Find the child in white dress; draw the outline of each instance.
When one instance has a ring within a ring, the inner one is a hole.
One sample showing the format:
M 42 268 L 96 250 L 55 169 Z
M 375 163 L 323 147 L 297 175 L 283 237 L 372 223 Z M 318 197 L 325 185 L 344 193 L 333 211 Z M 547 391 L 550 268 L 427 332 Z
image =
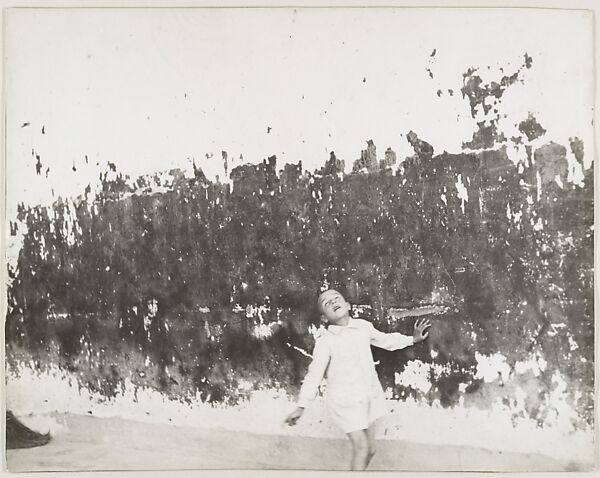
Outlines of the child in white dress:
M 305 408 L 317 395 L 319 385 L 325 376 L 327 381 L 326 404 L 333 421 L 347 434 L 352 444 L 351 470 L 365 470 L 374 454 L 374 421 L 388 413 L 383 390 L 376 372 L 370 346 L 372 345 L 389 350 L 401 349 L 427 339 L 428 333 L 424 331 L 432 324 L 426 320 L 416 321 L 413 336 L 406 336 L 399 333 L 384 333 L 376 330 L 370 322 L 359 319 L 354 319 L 349 316 L 350 306 L 338 291 L 328 290 L 319 295 L 318 304 L 322 320 L 329 324 L 326 332 L 316 340 L 312 360 L 300 391 L 296 409 L 286 419 L 286 423 L 293 426 L 301 416 Z

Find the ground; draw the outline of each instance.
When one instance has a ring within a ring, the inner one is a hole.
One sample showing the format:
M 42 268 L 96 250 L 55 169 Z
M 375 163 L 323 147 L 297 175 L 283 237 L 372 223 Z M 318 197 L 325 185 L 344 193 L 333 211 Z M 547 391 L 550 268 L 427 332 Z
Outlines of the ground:
M 100 418 L 70 414 L 53 417 L 63 426 L 47 446 L 7 451 L 7 463 L 9 471 L 37 471 L 106 470 L 131 469 L 143 470 L 170 469 L 302 469 L 343 470 L 348 469 L 350 446 L 347 440 L 274 435 L 263 435 L 220 429 L 207 430 L 200 428 L 137 422 L 120 418 Z M 480 448 L 446 445 L 427 445 L 395 440 L 379 440 L 376 455 L 370 467 L 373 470 L 422 470 L 437 471 L 466 470 L 489 471 L 557 471 L 582 470 L 583 466 L 554 459 L 545 455 L 491 451 Z

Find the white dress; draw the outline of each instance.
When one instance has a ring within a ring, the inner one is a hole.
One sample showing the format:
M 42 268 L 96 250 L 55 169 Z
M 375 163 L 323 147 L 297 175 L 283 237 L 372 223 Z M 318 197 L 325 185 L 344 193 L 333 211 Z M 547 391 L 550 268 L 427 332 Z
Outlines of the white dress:
M 390 351 L 404 348 L 414 344 L 413 337 L 397 333 L 384 333 L 376 330 L 370 322 L 360 319 L 350 319 L 347 326 L 330 325 L 325 333 L 316 339 L 312 360 L 301 388 L 298 400 L 298 406 L 305 407 L 317 396 L 318 388 L 324 377 L 327 381 L 326 394 L 327 408 L 333 420 L 345 433 L 368 428 L 371 423 L 387 413 L 387 408 L 384 393 L 374 365 L 370 344 Z

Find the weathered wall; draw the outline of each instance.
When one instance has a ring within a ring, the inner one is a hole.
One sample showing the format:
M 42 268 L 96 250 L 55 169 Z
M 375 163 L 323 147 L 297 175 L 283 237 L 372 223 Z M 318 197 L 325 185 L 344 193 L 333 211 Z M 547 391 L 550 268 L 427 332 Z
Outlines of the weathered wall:
M 355 306 L 354 314 L 371 319 L 380 330 L 410 333 L 415 319 L 390 314 L 390 308 L 413 309 L 431 304 L 447 311 L 435 317 L 429 340 L 415 347 L 392 353 L 374 350 L 381 380 L 394 398 L 464 407 L 491 407 L 499 400 L 516 415 L 544 424 L 557 408 L 554 392 L 566 382 L 564 396 L 581 426 L 592 421 L 593 387 L 593 170 L 584 170 L 584 181 L 574 185 L 565 147 L 544 139 L 545 129 L 531 116 L 519 124 L 523 136 L 508 140 L 497 132 L 497 103 L 505 89 L 518 80 L 518 74 L 484 86 L 473 69 L 466 73 L 463 96 L 469 100 L 474 118 L 485 118 L 461 154 L 438 153 L 412 131 L 406 136 L 416 153 L 398 164 L 390 148 L 378 163 L 375 144 L 370 140 L 349 174 L 343 172 L 344 162 L 332 155 L 319 172 L 303 171 L 301 163 L 277 168 L 276 157 L 232 170 L 232 184 L 212 183 L 197 167 L 195 177 L 187 179 L 181 172 L 129 181 L 112 168 L 102 179 L 102 191 L 95 196 L 89 190 L 75 201 L 58 201 L 51 207 L 19 207 L 18 221 L 11 221 L 11 234 L 24 236 L 17 263 L 11 268 L 6 327 L 8 363 L 40 370 L 55 364 L 78 377 L 80 385 L 110 398 L 119 392 L 127 381 L 185 401 L 201 396 L 210 402 L 232 404 L 259 388 L 276 388 L 295 393 L 306 370 L 317 318 L 314 302 L 324 284 L 340 289 Z M 583 161 L 583 144 L 573 137 L 569 146 L 578 164 Z
M 293 347 L 311 351 L 310 323 L 316 323 L 314 299 L 324 282 L 341 289 L 353 303 L 370 305 L 359 310 L 383 330 L 410 333 L 414 319 L 389 320 L 387 310 L 433 304 L 450 307 L 435 323 L 428 343 L 394 353 L 374 351 L 382 381 L 401 397 L 420 393 L 412 387 L 394 383 L 394 376 L 411 360 L 443 365 L 425 398 L 455 405 L 461 396 L 480 393 L 482 378 L 476 378 L 476 355 L 504 354 L 510 367 L 538 352 L 549 365 L 538 378 L 540 395 L 529 411 L 534 418 L 544 413 L 537 407 L 552 387 L 551 376 L 557 370 L 581 393 L 577 407 L 583 419 L 591 419 L 593 364 L 592 265 L 592 172 L 588 171 L 583 188 L 565 182 L 561 188 L 544 168 L 562 162 L 560 146 L 549 144 L 534 151 L 535 161 L 513 165 L 502 149 L 474 154 L 417 156 L 403 163 L 401 174 L 386 169 L 366 174 L 303 174 L 297 178 L 277 174 L 273 162 L 249 168 L 230 186 L 179 177 L 168 192 L 152 194 L 109 191 L 115 184 L 106 182 L 106 195 L 42 208 L 21 208 L 18 227 L 28 226 L 16 269 L 12 271 L 6 332 L 10 362 L 23 353 L 34 358 L 38 367 L 55 362 L 80 375 L 82 384 L 110 395 L 134 369 L 134 382 L 177 396 L 195 395 L 196 388 L 217 401 L 234 402 L 240 393 L 239 380 L 248 380 L 256 387 L 281 385 L 294 393 L 309 361 Z

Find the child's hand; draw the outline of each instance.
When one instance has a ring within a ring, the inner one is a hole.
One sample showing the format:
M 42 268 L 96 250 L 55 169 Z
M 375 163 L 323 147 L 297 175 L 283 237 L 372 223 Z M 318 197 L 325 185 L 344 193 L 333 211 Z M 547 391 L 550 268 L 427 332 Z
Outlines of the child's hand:
M 299 407 L 289 414 L 285 420 L 285 423 L 291 426 L 295 425 L 298 419 L 300 418 L 303 413 L 304 409 L 300 407 Z
M 429 336 L 429 331 L 425 332 L 425 329 L 430 328 L 431 324 L 427 319 L 423 319 L 420 321 L 416 321 L 413 334 L 413 339 L 415 344 L 425 340 Z

